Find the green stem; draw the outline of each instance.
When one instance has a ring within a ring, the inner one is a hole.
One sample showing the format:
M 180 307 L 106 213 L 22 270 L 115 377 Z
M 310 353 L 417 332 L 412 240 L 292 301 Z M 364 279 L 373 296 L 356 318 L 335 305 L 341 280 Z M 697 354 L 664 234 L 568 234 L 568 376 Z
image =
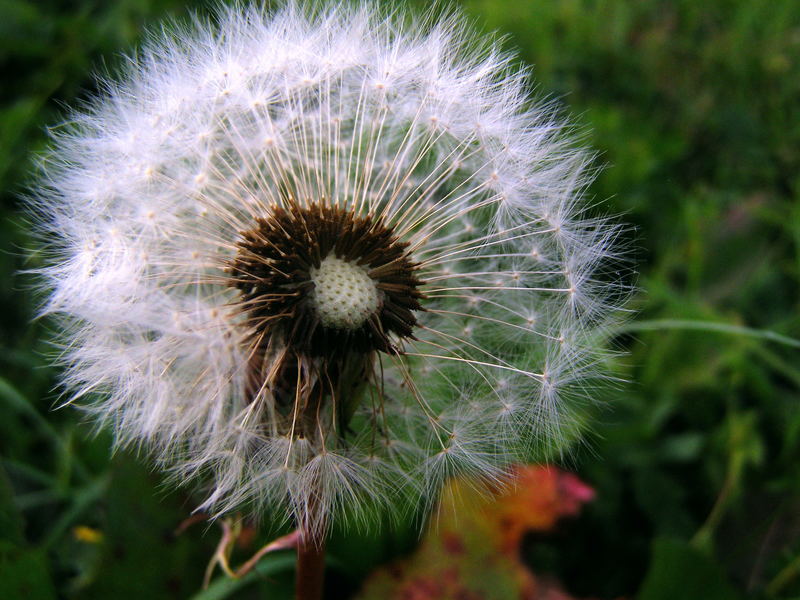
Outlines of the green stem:
M 798 555 L 773 578 L 766 587 L 767 592 L 770 596 L 774 596 L 781 592 L 785 586 L 793 580 L 797 576 L 800 571 L 800 555 Z
M 631 322 L 614 329 L 613 333 L 623 333 L 641 331 L 653 331 L 673 329 L 678 330 L 693 330 L 735 335 L 763 339 L 795 348 L 800 348 L 800 340 L 768 330 L 757 329 L 726 323 L 708 321 L 676 319 L 659 319 L 655 320 Z

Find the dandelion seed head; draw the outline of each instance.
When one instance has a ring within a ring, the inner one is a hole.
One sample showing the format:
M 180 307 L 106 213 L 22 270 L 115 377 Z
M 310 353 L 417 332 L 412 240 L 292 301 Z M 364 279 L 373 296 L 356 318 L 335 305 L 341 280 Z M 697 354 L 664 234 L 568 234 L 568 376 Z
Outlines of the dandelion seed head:
M 625 289 L 607 275 L 620 229 L 605 220 L 586 216 L 581 196 L 590 178 L 590 155 L 576 145 L 555 107 L 529 98 L 529 74 L 493 39 L 476 35 L 457 13 L 437 19 L 386 13 L 375 4 L 316 4 L 308 9 L 291 0 L 278 9 L 220 7 L 212 21 L 170 26 L 150 38 L 121 75 L 103 80 L 103 93 L 56 131 L 32 208 L 52 257 L 41 273 L 49 294 L 42 311 L 59 319 L 67 400 L 83 406 L 114 432 L 117 445 L 143 448 L 178 481 L 198 481 L 207 492 L 201 507 L 215 514 L 247 506 L 254 512 L 277 511 L 319 533 L 335 518 L 363 518 L 366 510 L 432 494 L 445 477 L 462 472 L 497 480 L 510 461 L 528 458 L 540 438 L 557 439 L 583 382 L 597 371 L 596 333 L 619 313 Z

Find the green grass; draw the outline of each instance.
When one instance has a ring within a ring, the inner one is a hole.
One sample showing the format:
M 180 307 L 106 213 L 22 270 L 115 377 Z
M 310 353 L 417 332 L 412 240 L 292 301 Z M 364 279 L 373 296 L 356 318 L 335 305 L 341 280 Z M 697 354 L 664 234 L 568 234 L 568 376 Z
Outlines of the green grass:
M 616 333 L 614 343 L 628 353 L 611 367 L 630 383 L 605 391 L 586 443 L 567 463 L 598 491 L 597 500 L 562 535 L 527 547 L 527 558 L 538 570 L 554 573 L 573 594 L 598 597 L 787 599 L 800 597 L 800 189 L 800 8 L 794 0 L 647 1 L 603 0 L 518 1 L 476 0 L 462 3 L 480 27 L 508 35 L 507 46 L 519 48 L 522 60 L 534 65 L 539 93 L 560 99 L 606 167 L 589 192 L 607 211 L 636 226 L 628 241 L 639 272 L 634 319 Z M 4 218 L 0 224 L 0 345 L 0 598 L 189 598 L 196 594 L 219 535 L 216 526 L 196 525 L 178 536 L 173 532 L 194 505 L 189 491 L 170 491 L 135 457 L 121 454 L 109 459 L 107 434 L 93 435 L 77 410 L 51 410 L 58 401 L 57 374 L 43 359 L 50 336 L 45 324 L 31 321 L 36 302 L 25 277 L 13 274 L 36 263 L 28 226 L 19 210 L 36 156 L 46 143 L 45 127 L 57 124 L 64 107 L 92 93 L 91 71 L 113 63 L 136 42 L 145 24 L 155 24 L 165 14 L 185 15 L 182 1 L 72 2 L 5 0 L 0 9 L 0 186 Z M 333 580 L 352 591 L 369 568 L 408 546 L 415 524 L 406 530 L 353 540 L 332 539 Z M 201 598 L 288 598 L 290 568 L 276 559 L 250 580 L 234 586 L 220 579 Z M 85 526 L 102 534 L 101 541 L 85 542 L 76 527 Z

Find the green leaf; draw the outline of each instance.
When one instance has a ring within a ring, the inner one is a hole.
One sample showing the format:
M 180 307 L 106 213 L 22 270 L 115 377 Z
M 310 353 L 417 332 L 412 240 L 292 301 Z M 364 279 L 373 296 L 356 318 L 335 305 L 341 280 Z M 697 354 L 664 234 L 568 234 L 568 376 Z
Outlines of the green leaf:
M 58 541 L 79 518 L 99 501 L 107 491 L 109 480 L 107 476 L 103 475 L 88 484 L 83 488 L 76 492 L 69 507 L 62 513 L 60 517 L 50 528 L 45 538 L 42 543 L 43 547 L 49 548 Z
M 704 435 L 697 432 L 687 432 L 668 437 L 662 442 L 659 454 L 662 460 L 678 462 L 689 462 L 697 459 L 703 449 L 705 442 Z
M 201 526 L 176 536 L 175 530 L 190 513 L 191 506 L 184 497 L 165 487 L 159 493 L 153 488 L 158 479 L 151 476 L 146 466 L 125 453 L 118 453 L 115 458 L 110 481 L 101 496 L 89 499 L 70 514 L 69 525 L 87 524 L 100 530 L 103 535 L 100 563 L 79 591 L 81 600 L 97 600 L 137 598 L 152 600 L 170 600 L 174 598 L 187 598 L 201 586 L 204 568 L 213 553 L 216 537 L 216 526 L 204 537 Z
M 233 593 L 267 576 L 272 575 L 293 567 L 296 561 L 295 551 L 281 552 L 269 555 L 260 560 L 251 572 L 241 578 L 235 579 L 225 576 L 220 577 L 211 583 L 208 588 L 192 596 L 191 600 L 222 600 L 226 598 L 230 598 Z
M 795 348 L 800 348 L 800 340 L 769 330 L 752 328 L 726 323 L 699 320 L 683 319 L 658 319 L 656 320 L 631 322 L 617 328 L 616 333 L 641 331 L 690 330 L 762 339 Z
M 56 598 L 54 587 L 50 578 L 48 561 L 43 551 L 23 549 L 6 542 L 0 542 L 0 598 L 7 600 L 48 600 Z
M 647 574 L 637 597 L 642 600 L 736 600 L 742 596 L 734 589 L 719 566 L 704 554 L 689 546 L 686 542 L 667 538 L 660 538 L 654 541 L 652 560 Z
M 13 495 L 13 491 L 7 477 L 4 469 L 0 466 L 0 540 L 5 540 L 17 544 L 21 544 L 24 540 L 23 533 L 22 518 L 14 502 Z
M 67 466 L 72 465 L 76 473 L 85 480 L 89 478 L 88 471 L 84 465 L 73 456 L 74 453 L 68 442 L 56 429 L 37 409 L 29 399 L 7 380 L 0 376 L 0 402 L 4 403 L 15 411 L 30 418 L 42 436 L 50 441 L 62 463 Z M 65 480 L 69 479 L 69 473 L 65 472 L 61 477 Z

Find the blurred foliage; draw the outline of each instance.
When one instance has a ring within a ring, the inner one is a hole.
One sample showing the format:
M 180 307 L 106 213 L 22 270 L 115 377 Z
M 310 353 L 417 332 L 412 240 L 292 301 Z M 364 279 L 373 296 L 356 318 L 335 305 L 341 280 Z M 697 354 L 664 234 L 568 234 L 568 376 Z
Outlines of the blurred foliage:
M 621 0 L 466 0 L 463 7 L 480 28 L 508 34 L 507 45 L 534 67 L 538 93 L 563 101 L 605 167 L 590 192 L 602 207 L 636 226 L 629 243 L 639 274 L 634 319 L 616 332 L 615 343 L 629 354 L 611 366 L 630 383 L 603 392 L 604 408 L 597 413 L 586 444 L 564 461 L 598 492 L 583 514 L 547 537 L 531 536 L 523 544 L 523 556 L 536 572 L 553 575 L 575 596 L 662 598 L 797 598 L 800 592 L 800 338 L 800 8 L 796 0 L 631 1 Z M 2 0 L 0 11 L 0 190 L 2 196 L 0 318 L 0 598 L 20 598 L 290 598 L 292 561 L 277 554 L 243 580 L 216 579 L 205 593 L 200 590 L 204 570 L 220 537 L 217 525 L 200 524 L 175 533 L 194 505 L 188 490 L 170 491 L 137 458 L 122 454 L 109 458 L 109 438 L 91 433 L 77 410 L 51 411 L 58 402 L 55 371 L 44 360 L 49 335 L 45 323 L 31 321 L 37 303 L 26 277 L 13 274 L 38 262 L 21 208 L 37 154 L 46 145 L 46 130 L 96 88 L 91 73 L 113 67 L 137 41 L 146 25 L 154 26 L 164 15 L 186 15 L 187 0 Z M 337 533 L 330 543 L 329 598 L 352 596 L 371 569 L 412 548 L 419 523 L 408 523 L 377 535 Z M 245 558 L 278 532 L 266 526 L 238 551 Z
M 572 600 L 556 582 L 538 577 L 520 562 L 520 543 L 527 532 L 549 533 L 561 519 L 579 514 L 584 503 L 593 499 L 594 491 L 572 474 L 547 466 L 526 466 L 514 469 L 514 486 L 476 486 L 474 481 L 463 478 L 452 479 L 443 490 L 435 513 L 437 518 L 431 522 L 418 548 L 410 558 L 393 563 L 372 573 L 357 598 L 363 600 L 480 600 L 487 598 Z

